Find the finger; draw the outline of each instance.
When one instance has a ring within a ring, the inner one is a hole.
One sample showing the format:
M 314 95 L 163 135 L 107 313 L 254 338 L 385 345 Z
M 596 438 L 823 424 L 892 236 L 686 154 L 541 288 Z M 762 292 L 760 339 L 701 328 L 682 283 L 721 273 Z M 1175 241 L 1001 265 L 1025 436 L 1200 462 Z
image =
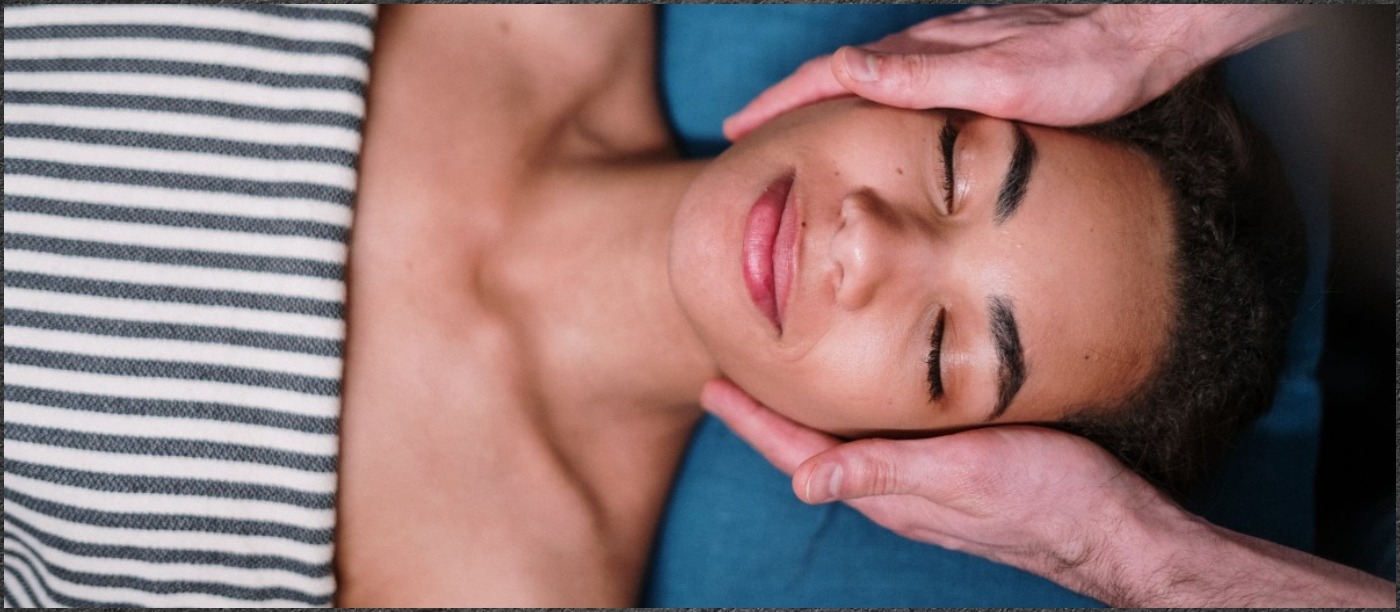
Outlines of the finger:
M 843 444 L 808 459 L 793 474 L 793 490 L 803 502 L 814 503 L 888 495 L 915 495 L 937 502 L 944 502 L 966 490 L 970 479 L 982 478 L 985 470 L 995 468 L 990 465 L 978 466 L 977 453 L 967 453 L 954 435 L 949 437 L 912 440 L 893 440 L 869 439 Z
M 832 64 L 835 78 L 841 85 L 857 95 L 886 105 L 915 109 L 942 108 L 958 108 L 1003 117 L 1009 102 L 1018 100 L 1017 92 L 1001 72 L 989 66 L 979 70 L 968 70 L 966 57 L 976 55 L 974 51 L 959 53 L 916 53 L 894 54 L 875 53 L 855 47 L 843 47 L 836 52 Z
M 838 446 L 808 459 L 794 472 L 792 480 L 794 492 L 804 502 L 813 504 L 878 495 L 902 494 L 911 492 L 908 481 L 896 460 L 899 448 L 892 445 L 889 440 L 860 440 Z
M 737 113 L 726 119 L 723 124 L 723 132 L 730 141 L 736 141 L 776 116 L 798 107 L 849 93 L 834 77 L 830 65 L 831 55 L 824 55 L 805 63 L 790 75 L 763 92 Z
M 839 441 L 833 437 L 797 423 L 763 406 L 732 383 L 722 379 L 708 381 L 702 388 L 700 399 L 702 405 L 758 451 L 771 463 L 786 474 L 791 475 L 796 468 L 810 457 L 837 445 Z

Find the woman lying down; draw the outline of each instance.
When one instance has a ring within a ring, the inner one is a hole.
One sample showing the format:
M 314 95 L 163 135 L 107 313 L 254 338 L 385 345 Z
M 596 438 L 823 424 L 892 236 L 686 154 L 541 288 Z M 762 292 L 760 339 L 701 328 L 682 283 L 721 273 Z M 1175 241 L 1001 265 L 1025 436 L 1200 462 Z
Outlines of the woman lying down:
M 380 11 L 351 256 L 337 539 L 339 606 L 621 606 L 633 604 L 669 483 L 698 410 L 703 381 L 722 375 L 791 419 L 844 436 L 917 436 L 1012 423 L 1038 423 L 1082 433 L 1164 488 L 1178 492 L 1203 472 L 1243 424 L 1268 406 L 1301 265 L 1301 251 L 1271 155 L 1223 94 L 1216 74 L 1197 75 L 1160 101 L 1119 121 L 1083 131 L 1062 131 L 959 112 L 897 110 L 850 98 L 816 104 L 781 116 L 713 160 L 681 161 L 666 130 L 655 87 L 653 16 L 649 7 L 392 7 Z

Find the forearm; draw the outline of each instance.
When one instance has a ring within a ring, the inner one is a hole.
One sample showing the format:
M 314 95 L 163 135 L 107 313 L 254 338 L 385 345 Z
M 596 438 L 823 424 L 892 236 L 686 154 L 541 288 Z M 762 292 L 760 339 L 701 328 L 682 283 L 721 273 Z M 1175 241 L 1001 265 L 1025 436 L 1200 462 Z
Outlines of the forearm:
M 1172 506 L 1151 511 L 1133 509 L 1139 516 L 1119 521 L 1120 531 L 1108 542 L 1102 542 L 1102 549 L 1061 582 L 1117 607 L 1395 607 L 1396 599 L 1395 583 L 1284 546 L 1221 528 Z

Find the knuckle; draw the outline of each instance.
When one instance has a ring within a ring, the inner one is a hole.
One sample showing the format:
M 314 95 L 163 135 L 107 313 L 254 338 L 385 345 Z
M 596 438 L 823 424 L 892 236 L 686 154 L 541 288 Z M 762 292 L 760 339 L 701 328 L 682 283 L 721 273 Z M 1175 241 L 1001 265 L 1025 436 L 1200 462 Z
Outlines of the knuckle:
M 916 54 L 907 55 L 887 55 L 882 57 L 878 64 L 877 81 L 887 96 L 897 103 L 906 104 L 926 94 L 930 80 L 927 70 L 928 63 L 923 55 Z
M 888 460 L 884 441 L 876 440 L 870 440 L 862 442 L 863 460 L 851 467 L 857 471 L 854 475 L 863 488 L 873 494 L 882 495 L 897 492 L 901 490 L 900 484 L 902 475 L 897 462 Z
M 882 461 L 878 461 L 873 464 L 870 477 L 873 489 L 879 493 L 884 494 L 893 493 L 899 490 L 900 475 L 898 470 L 894 465 Z
M 932 72 L 934 66 L 929 56 L 922 54 L 904 55 L 905 79 L 910 89 L 916 92 L 928 91 L 934 83 Z

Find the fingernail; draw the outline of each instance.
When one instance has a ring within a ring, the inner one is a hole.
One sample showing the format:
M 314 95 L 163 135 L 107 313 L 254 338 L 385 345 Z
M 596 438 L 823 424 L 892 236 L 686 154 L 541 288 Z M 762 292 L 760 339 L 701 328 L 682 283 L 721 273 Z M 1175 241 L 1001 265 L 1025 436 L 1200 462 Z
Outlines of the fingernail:
M 846 54 L 845 62 L 848 72 L 854 80 L 862 82 L 874 81 L 878 77 L 879 59 L 878 54 L 853 49 Z
M 807 503 L 818 504 L 834 500 L 838 497 L 840 485 L 843 477 L 841 466 L 828 463 L 816 467 L 807 480 L 806 493 Z

